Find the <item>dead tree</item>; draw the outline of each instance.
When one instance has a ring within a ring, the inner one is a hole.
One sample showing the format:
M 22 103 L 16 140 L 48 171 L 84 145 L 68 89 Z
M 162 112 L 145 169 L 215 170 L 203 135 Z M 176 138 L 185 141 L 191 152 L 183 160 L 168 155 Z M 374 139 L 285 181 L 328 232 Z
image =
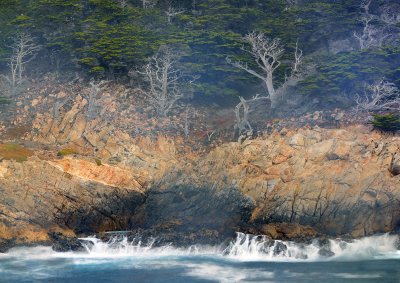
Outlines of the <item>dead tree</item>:
M 180 69 L 177 66 L 180 56 L 177 51 L 167 46 L 161 46 L 157 54 L 150 58 L 149 63 L 144 66 L 144 70 L 138 72 L 143 75 L 148 82 L 149 90 L 147 91 L 143 91 L 147 97 L 150 105 L 156 112 L 160 116 L 167 116 L 170 111 L 175 107 L 178 101 L 188 97 L 189 91 L 188 89 L 185 93 L 184 86 L 191 86 L 196 78 L 192 76 L 187 75 Z
M 123 8 L 123 10 L 126 9 L 128 6 L 128 1 L 126 0 L 118 0 L 118 2 L 122 10 Z
M 235 125 L 235 129 L 237 129 L 239 138 L 238 137 L 238 142 L 240 143 L 245 139 L 252 136 L 253 134 L 253 129 L 250 123 L 249 118 L 249 114 L 251 113 L 250 104 L 254 103 L 259 102 L 262 100 L 268 99 L 268 97 L 261 97 L 257 94 L 256 96 L 249 100 L 245 100 L 243 97 L 239 97 L 240 101 L 240 103 L 236 106 L 234 111 L 235 113 L 236 124 Z
M 400 111 L 400 90 L 393 83 L 386 81 L 382 80 L 366 87 L 364 98 L 359 95 L 356 96 L 356 111 L 377 112 L 387 110 L 391 110 Z
M 303 52 L 298 46 L 298 39 L 296 42 L 294 57 L 295 55 L 295 59 L 293 63 L 291 76 L 295 76 L 299 74 L 300 72 L 300 67 L 302 66 L 303 60 Z
M 170 5 L 166 11 L 165 10 L 165 15 L 166 13 L 168 23 L 170 23 L 172 22 L 172 18 L 177 16 L 185 12 L 185 9 L 179 8 L 175 8 Z
M 183 129 L 184 131 L 185 137 L 189 137 L 190 132 L 189 127 L 189 108 L 187 108 L 185 112 L 184 125 L 184 129 Z
M 277 96 L 282 97 L 287 93 L 289 88 L 294 86 L 305 77 L 309 74 L 313 72 L 314 68 L 314 66 L 309 64 L 305 65 L 303 61 L 304 61 L 303 52 L 298 46 L 298 40 L 296 43 L 294 55 L 294 60 L 292 64 L 291 72 L 289 76 L 285 75 L 285 80 L 283 84 L 276 90 Z
M 268 38 L 263 32 L 255 32 L 253 31 L 245 36 L 243 40 L 250 44 L 250 49 L 242 47 L 242 49 L 251 55 L 262 72 L 258 72 L 250 68 L 247 63 L 244 63 L 240 61 L 233 61 L 227 58 L 228 63 L 247 72 L 260 79 L 264 82 L 268 92 L 272 108 L 276 108 L 278 101 L 273 81 L 273 73 L 281 64 L 280 59 L 283 54 L 284 50 L 282 45 L 280 39 L 274 39 Z
M 286 0 L 287 5 L 292 6 L 298 5 L 298 0 Z
M 278 90 L 275 88 L 273 75 L 275 71 L 281 64 L 280 59 L 284 51 L 283 45 L 281 43 L 280 39 L 274 39 L 268 38 L 263 32 L 251 32 L 244 37 L 245 41 L 250 44 L 250 49 L 248 48 L 242 47 L 242 49 L 251 55 L 261 72 L 255 70 L 248 66 L 248 64 L 240 61 L 233 61 L 229 58 L 227 58 L 227 62 L 238 68 L 242 69 L 263 81 L 267 89 L 271 103 L 271 108 L 276 108 L 284 92 L 283 92 L 285 85 L 281 86 Z M 298 46 L 298 42 L 296 42 L 295 56 L 290 77 L 286 78 L 288 79 L 284 82 L 288 82 L 290 78 L 290 83 L 297 83 L 300 79 L 300 67 L 303 62 L 303 52 Z
M 143 9 L 147 9 L 152 8 L 156 5 L 157 1 L 155 0 L 142 0 L 142 5 Z
M 105 84 L 109 82 L 105 81 L 101 81 L 97 83 L 93 81 L 89 83 L 91 87 L 88 97 L 87 95 L 87 101 L 88 101 L 87 105 L 87 109 L 86 116 L 88 120 L 92 120 L 99 116 L 100 111 L 99 110 L 101 106 L 99 104 L 99 100 L 98 96 L 104 89 Z
M 361 33 L 355 32 L 353 34 L 356 39 L 359 43 L 360 49 L 365 49 L 377 47 L 381 47 L 385 42 L 391 35 L 387 31 L 387 25 L 390 18 L 389 14 L 385 15 L 383 12 L 383 18 L 386 23 L 381 21 L 381 18 L 376 15 L 370 14 L 370 6 L 373 0 L 362 0 L 360 6 L 361 14 L 358 21 L 362 22 L 363 28 Z
M 23 75 L 27 64 L 35 58 L 41 46 L 35 43 L 34 38 L 27 33 L 21 32 L 16 35 L 13 40 L 11 57 L 9 59 L 8 64 L 10 68 L 10 76 L 1 76 L 8 81 L 12 88 L 13 89 L 19 85 L 23 82 Z

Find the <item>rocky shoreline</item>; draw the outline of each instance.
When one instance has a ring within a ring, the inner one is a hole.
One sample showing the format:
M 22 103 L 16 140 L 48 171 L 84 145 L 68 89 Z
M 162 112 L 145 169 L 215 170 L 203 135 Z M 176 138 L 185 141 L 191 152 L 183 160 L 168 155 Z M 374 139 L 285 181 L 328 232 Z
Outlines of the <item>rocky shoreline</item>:
M 131 231 L 136 236 L 139 230 L 143 237 L 159 236 L 160 244 L 170 242 L 177 245 L 208 244 L 218 244 L 233 238 L 237 231 L 255 234 L 262 234 L 272 239 L 304 241 L 319 237 L 344 237 L 355 238 L 379 233 L 398 232 L 400 220 L 400 176 L 395 169 L 399 165 L 397 157 L 400 149 L 400 137 L 370 131 L 365 126 L 352 126 L 344 129 L 303 128 L 293 131 L 286 130 L 242 143 L 228 143 L 214 149 L 206 155 L 186 154 L 182 155 L 177 152 L 174 141 L 162 136 L 156 141 L 128 138 L 124 135 L 103 137 L 105 155 L 101 157 L 101 165 L 92 156 L 76 153 L 62 157 L 32 147 L 26 161 L 4 160 L 0 161 L 0 251 L 4 252 L 13 246 L 42 244 L 51 245 L 58 251 L 81 248 L 77 237 L 96 234 L 105 239 L 108 231 Z M 115 145 L 110 147 L 110 139 L 115 140 Z M 114 161 L 116 157 L 120 160 L 116 165 Z
M 321 112 L 260 123 L 258 135 L 241 142 L 232 142 L 233 136 L 225 133 L 227 128 L 232 133 L 232 111 L 225 110 L 207 119 L 206 111 L 198 111 L 188 136 L 182 135 L 182 117 L 176 115 L 158 120 L 144 110 L 145 102 L 136 97 L 133 104 L 127 103 L 126 90 L 121 86 L 113 85 L 106 89 L 97 103 L 101 109 L 99 118 L 88 115 L 87 97 L 90 90 L 77 83 L 74 87 L 42 82 L 17 100 L 15 112 L 8 111 L 0 131 L 0 253 L 14 246 L 43 244 L 52 245 L 57 250 L 77 249 L 81 247 L 77 238 L 92 235 L 106 239 L 109 231 L 130 231 L 131 235 L 141 234 L 147 238 L 157 236 L 160 244 L 170 242 L 177 245 L 206 244 L 219 244 L 235 237 L 235 232 L 264 235 L 271 239 L 295 240 L 302 242 L 315 238 L 338 237 L 355 238 L 381 233 L 398 233 L 400 225 L 400 136 L 375 131 L 350 117 L 366 118 L 340 110 Z M 217 129 L 208 128 L 212 123 Z

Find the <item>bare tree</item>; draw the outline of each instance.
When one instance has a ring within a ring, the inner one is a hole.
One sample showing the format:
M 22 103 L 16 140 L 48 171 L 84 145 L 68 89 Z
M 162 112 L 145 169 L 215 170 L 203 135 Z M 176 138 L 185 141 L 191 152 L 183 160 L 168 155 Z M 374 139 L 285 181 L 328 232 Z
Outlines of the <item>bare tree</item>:
M 245 63 L 238 61 L 234 62 L 227 58 L 228 63 L 230 63 L 234 66 L 244 70 L 262 80 L 265 84 L 268 91 L 271 102 L 271 107 L 276 108 L 278 102 L 273 81 L 273 73 L 281 65 L 280 59 L 284 51 L 280 39 L 271 39 L 265 36 L 265 34 L 261 32 L 251 32 L 244 37 L 244 40 L 249 43 L 251 48 L 249 49 L 242 47 L 242 49 L 251 55 L 262 72 L 260 73 L 252 69 Z
M 294 60 L 292 64 L 291 72 L 289 76 L 285 74 L 285 80 L 284 82 L 276 91 L 278 97 L 282 97 L 287 93 L 288 93 L 289 88 L 294 86 L 305 77 L 309 74 L 313 72 L 315 68 L 315 65 L 311 64 L 305 65 L 304 63 L 304 59 L 302 50 L 298 47 L 298 40 L 296 43 L 294 55 Z
M 150 58 L 149 63 L 144 66 L 144 70 L 138 72 L 143 75 L 144 75 L 149 84 L 149 91 L 144 91 L 148 98 L 149 103 L 156 111 L 159 116 L 167 116 L 171 109 L 176 106 L 176 102 L 188 96 L 188 93 L 184 91 L 184 85 L 191 85 L 196 78 L 192 76 L 187 75 L 180 69 L 177 66 L 180 56 L 177 51 L 167 46 L 161 46 L 157 54 Z
M 86 116 L 88 120 L 92 120 L 96 118 L 99 114 L 100 113 L 99 108 L 101 107 L 99 104 L 99 100 L 98 96 L 104 89 L 105 84 L 109 82 L 105 81 L 101 81 L 97 83 L 93 81 L 89 83 L 91 87 L 88 97 L 87 95 L 87 101 L 88 101 L 87 105 L 87 109 Z
M 302 65 L 303 61 L 303 52 L 298 46 L 298 39 L 296 42 L 295 51 L 295 55 L 294 53 L 295 58 L 292 68 L 292 72 L 291 76 L 296 76 L 300 71 L 300 66 Z
M 268 97 L 260 97 L 258 94 L 249 100 L 245 100 L 243 97 L 239 97 L 240 101 L 240 103 L 234 108 L 236 122 L 235 127 L 238 131 L 239 139 L 238 137 L 238 141 L 240 144 L 244 138 L 251 137 L 253 134 L 253 129 L 250 123 L 249 118 L 249 114 L 251 113 L 250 104 L 259 102 L 262 100 L 268 99 Z
M 356 39 L 359 43 L 360 49 L 366 49 L 370 48 L 381 47 L 389 40 L 393 37 L 393 28 L 395 28 L 395 25 L 400 22 L 400 18 L 397 13 L 394 13 L 387 7 L 384 8 L 382 14 L 379 16 L 370 13 L 370 7 L 373 0 L 362 0 L 360 6 L 361 14 L 359 20 L 363 25 L 362 33 L 354 32 L 353 34 Z
M 298 0 L 286 0 L 286 2 L 289 6 L 293 6 L 298 5 Z
M 143 9 L 153 8 L 157 3 L 157 1 L 155 0 L 142 0 L 142 5 Z
M 186 137 L 189 137 L 190 132 L 189 127 L 189 108 L 186 108 L 184 120 L 184 133 Z
M 123 10 L 127 8 L 128 4 L 128 1 L 126 0 L 118 0 L 119 6 L 120 4 L 121 9 L 123 9 Z
M 185 12 L 185 9 L 179 8 L 175 8 L 170 5 L 169 5 L 168 9 L 165 12 L 165 13 L 167 16 L 168 23 L 170 23 L 172 22 L 172 18 L 177 16 Z
M 395 110 L 400 111 L 400 90 L 393 83 L 386 81 L 382 80 L 366 87 L 364 98 L 358 95 L 356 97 L 356 111 L 378 112 L 384 110 Z
M 21 32 L 16 35 L 13 40 L 12 49 L 12 54 L 9 60 L 8 64 L 10 68 L 10 76 L 1 76 L 8 81 L 13 89 L 18 85 L 20 85 L 23 81 L 23 75 L 27 64 L 34 59 L 41 46 L 35 43 L 34 38 L 27 33 Z
M 277 91 L 273 81 L 274 77 L 273 76 L 274 72 L 281 64 L 280 59 L 284 51 L 283 45 L 281 43 L 280 39 L 274 39 L 268 38 L 263 32 L 255 32 L 253 31 L 245 36 L 244 40 L 250 44 L 250 49 L 242 47 L 242 49 L 251 55 L 255 61 L 261 72 L 259 72 L 249 67 L 248 64 L 240 61 L 233 61 L 229 58 L 227 58 L 228 63 L 249 73 L 263 81 L 267 89 L 271 103 L 271 108 L 276 108 L 280 98 L 283 94 L 283 89 Z M 296 42 L 295 55 L 295 60 L 292 67 L 292 71 L 290 77 L 291 79 L 295 78 L 299 81 L 300 66 L 303 62 L 303 53 L 298 46 L 298 42 Z M 289 81 L 287 77 L 285 81 Z

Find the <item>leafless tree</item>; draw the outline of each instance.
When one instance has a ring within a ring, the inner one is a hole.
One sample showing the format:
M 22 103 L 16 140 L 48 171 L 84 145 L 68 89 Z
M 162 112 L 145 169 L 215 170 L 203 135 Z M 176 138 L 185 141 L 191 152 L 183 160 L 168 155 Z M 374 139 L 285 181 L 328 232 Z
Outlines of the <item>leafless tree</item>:
M 234 128 L 238 130 L 238 134 L 239 136 L 238 141 L 239 143 L 244 139 L 253 135 L 253 129 L 250 123 L 249 119 L 249 115 L 251 112 L 250 104 L 257 103 L 263 100 L 268 99 L 268 97 L 261 97 L 257 95 L 252 98 L 253 99 L 247 100 L 242 97 L 239 97 L 240 101 L 240 102 L 235 108 L 234 113 L 235 111 L 235 115 L 236 123 Z
M 286 0 L 286 2 L 289 6 L 293 6 L 298 4 L 298 0 Z
M 213 131 L 207 132 L 207 141 L 210 142 L 211 142 L 211 141 L 213 137 L 216 132 L 216 130 L 211 130 Z
M 118 0 L 119 6 L 120 4 L 121 9 L 123 9 L 123 10 L 127 8 L 128 4 L 128 1 L 126 0 Z
M 250 68 L 247 63 L 244 63 L 240 61 L 233 61 L 227 58 L 228 63 L 230 63 L 234 66 L 244 70 L 262 80 L 265 84 L 268 91 L 271 102 L 271 107 L 276 108 L 278 101 L 273 81 L 273 73 L 281 64 L 280 59 L 283 54 L 284 50 L 282 45 L 280 39 L 272 39 L 267 37 L 264 33 L 253 31 L 245 36 L 243 40 L 250 44 L 250 49 L 242 46 L 242 49 L 251 55 L 262 72 L 258 72 Z
M 168 9 L 165 12 L 165 13 L 167 17 L 168 23 L 170 23 L 172 22 L 172 18 L 177 16 L 185 12 L 185 9 L 179 8 L 175 8 L 170 5 L 169 5 Z
M 182 70 L 177 67 L 177 64 L 180 58 L 178 51 L 166 46 L 161 46 L 157 54 L 150 58 L 149 63 L 144 66 L 144 70 L 138 72 L 143 75 L 144 75 L 149 85 L 149 90 L 144 92 L 148 99 L 149 103 L 156 111 L 159 116 L 167 116 L 170 111 L 176 106 L 176 102 L 187 97 L 189 93 L 184 91 L 184 85 L 189 85 L 190 87 L 196 78 L 185 74 Z
M 293 63 L 292 69 L 292 73 L 291 76 L 296 76 L 300 71 L 300 67 L 302 66 L 303 60 L 303 52 L 300 48 L 299 50 L 298 41 L 297 39 L 295 49 L 295 59 Z
M 290 75 L 285 75 L 285 80 L 283 84 L 276 90 L 277 97 L 284 97 L 284 95 L 288 93 L 289 88 L 294 86 L 308 75 L 314 71 L 316 65 L 310 64 L 304 64 L 304 59 L 302 50 L 298 46 L 298 40 L 296 43 L 294 55 L 294 61 L 293 61 Z
M 263 81 L 267 89 L 271 103 L 271 108 L 276 108 L 286 86 L 284 85 L 277 90 L 274 85 L 273 76 L 274 72 L 281 64 L 280 59 L 283 55 L 284 49 L 280 39 L 274 39 L 268 38 L 263 32 L 255 32 L 253 31 L 244 37 L 245 41 L 250 44 L 250 49 L 242 46 L 242 49 L 251 55 L 255 61 L 261 72 L 255 70 L 248 66 L 248 64 L 240 61 L 233 61 L 229 58 L 227 58 L 228 63 L 249 73 Z M 292 83 L 300 81 L 300 67 L 303 62 L 303 51 L 298 47 L 298 43 L 296 41 L 295 56 L 290 76 L 286 78 L 285 83 Z
M 96 118 L 99 114 L 100 113 L 99 108 L 101 107 L 99 104 L 99 95 L 104 89 L 105 84 L 109 82 L 105 81 L 96 82 L 93 81 L 89 83 L 91 87 L 88 97 L 87 95 L 87 101 L 88 101 L 87 105 L 87 109 L 86 116 L 88 120 L 92 120 Z
M 9 59 L 8 64 L 10 68 L 10 76 L 1 76 L 8 81 L 13 89 L 18 85 L 20 85 L 23 81 L 23 75 L 27 64 L 34 59 L 41 46 L 35 43 L 34 38 L 30 35 L 24 32 L 20 32 L 14 37 L 12 47 L 12 53 Z
M 143 9 L 153 8 L 157 3 L 157 1 L 155 0 L 142 0 L 142 5 Z
M 386 81 L 382 80 L 366 87 L 364 98 L 359 95 L 356 96 L 356 111 L 378 112 L 384 110 L 395 110 L 400 111 L 400 90 L 393 83 Z
M 390 26 L 395 26 L 399 21 L 400 23 L 400 18 L 396 13 L 392 13 L 389 8 L 385 8 L 380 16 L 375 15 L 370 13 L 370 7 L 373 0 L 362 0 L 360 6 L 361 14 L 358 20 L 363 24 L 363 28 L 361 33 L 355 32 L 353 34 L 356 39 L 359 43 L 360 49 L 364 49 L 380 47 L 394 35 L 390 31 L 392 27 Z
M 189 127 L 189 108 L 186 108 L 184 120 L 184 133 L 186 137 L 189 137 L 190 132 Z

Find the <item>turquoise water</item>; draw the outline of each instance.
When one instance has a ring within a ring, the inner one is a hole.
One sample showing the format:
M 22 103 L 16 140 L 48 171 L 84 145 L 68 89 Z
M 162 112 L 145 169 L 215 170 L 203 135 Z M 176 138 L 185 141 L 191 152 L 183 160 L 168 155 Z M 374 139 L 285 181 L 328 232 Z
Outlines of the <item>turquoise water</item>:
M 386 235 L 366 238 L 350 243 L 333 239 L 329 245 L 334 255 L 329 257 L 319 255 L 320 248 L 315 243 L 304 245 L 287 242 L 277 242 L 272 244 L 263 238 L 239 234 L 237 239 L 228 247 L 194 247 L 181 249 L 170 246 L 152 247 L 151 243 L 129 242 L 125 239 L 104 243 L 94 238 L 82 239 L 88 249 L 84 252 L 54 253 L 49 247 L 22 248 L 14 249 L 0 256 L 0 282 L 83 282 L 87 283 L 112 282 L 279 282 L 400 282 L 400 254 L 397 248 L 397 237 Z M 283 243 L 287 248 L 282 248 Z

